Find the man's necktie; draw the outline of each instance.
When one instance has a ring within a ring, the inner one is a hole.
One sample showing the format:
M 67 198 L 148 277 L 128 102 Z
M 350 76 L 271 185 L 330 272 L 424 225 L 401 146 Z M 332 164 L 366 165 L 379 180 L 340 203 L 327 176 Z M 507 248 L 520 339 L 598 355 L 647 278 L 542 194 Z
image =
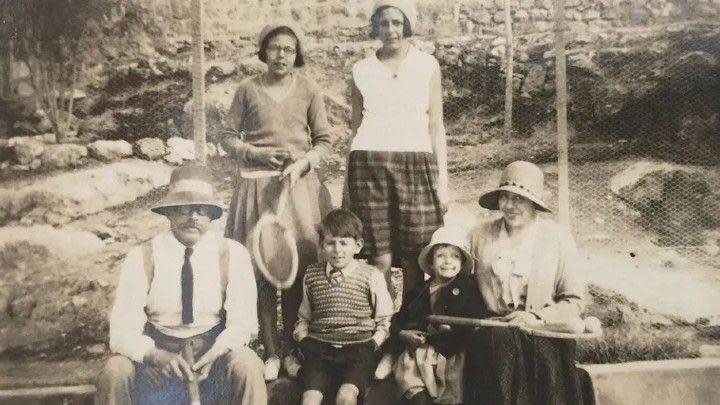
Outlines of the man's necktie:
M 193 272 L 190 260 L 193 250 L 192 248 L 188 247 L 185 250 L 184 261 L 181 274 L 181 289 L 182 311 L 182 320 L 183 324 L 189 324 L 193 322 Z

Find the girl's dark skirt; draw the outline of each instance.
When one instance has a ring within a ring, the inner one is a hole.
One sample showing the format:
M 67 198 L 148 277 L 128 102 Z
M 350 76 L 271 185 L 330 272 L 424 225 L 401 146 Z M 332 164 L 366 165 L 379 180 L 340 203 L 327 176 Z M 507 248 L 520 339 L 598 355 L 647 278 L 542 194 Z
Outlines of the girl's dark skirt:
M 373 256 L 391 253 L 406 256 L 416 254 L 429 242 L 434 231 L 443 225 L 443 215 L 437 190 L 438 167 L 433 153 L 420 152 L 352 151 L 349 156 L 348 177 L 349 205 L 362 221 L 364 228 L 364 240 L 366 253 Z
M 466 404 L 518 405 L 522 404 L 543 405 L 573 405 L 594 404 L 594 399 L 590 385 L 585 373 L 576 367 L 575 362 L 576 344 L 574 340 L 556 339 L 529 336 L 518 330 L 502 328 L 482 328 L 476 332 L 467 349 L 466 356 Z

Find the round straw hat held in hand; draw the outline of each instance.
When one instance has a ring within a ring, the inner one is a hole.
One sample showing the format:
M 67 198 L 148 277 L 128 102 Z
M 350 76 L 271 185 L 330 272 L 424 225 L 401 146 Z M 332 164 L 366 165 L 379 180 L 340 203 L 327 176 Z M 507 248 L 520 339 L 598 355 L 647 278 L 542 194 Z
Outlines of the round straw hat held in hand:
M 297 275 L 299 260 L 295 236 L 293 232 L 281 218 L 288 201 L 290 192 L 289 176 L 280 183 L 281 190 L 274 209 L 263 213 L 251 231 L 247 246 L 251 252 L 256 268 L 265 279 L 277 288 L 286 289 L 292 286 Z
M 515 161 L 506 166 L 502 173 L 499 186 L 493 190 L 481 195 L 479 199 L 479 205 L 487 209 L 494 210 L 498 210 L 498 197 L 500 191 L 508 191 L 522 196 L 533 202 L 540 211 L 551 212 L 547 205 L 543 200 L 544 186 L 544 176 L 542 170 L 536 165 L 530 162 L 524 161 Z
M 421 269 L 429 275 L 433 275 L 432 266 L 430 254 L 434 246 L 441 244 L 456 246 L 460 249 L 464 257 L 463 263 L 461 271 L 471 275 L 474 269 L 474 261 L 473 257 L 470 253 L 467 232 L 461 229 L 449 226 L 443 226 L 435 231 L 432 236 L 430 243 L 422 249 L 418 257 L 418 263 Z

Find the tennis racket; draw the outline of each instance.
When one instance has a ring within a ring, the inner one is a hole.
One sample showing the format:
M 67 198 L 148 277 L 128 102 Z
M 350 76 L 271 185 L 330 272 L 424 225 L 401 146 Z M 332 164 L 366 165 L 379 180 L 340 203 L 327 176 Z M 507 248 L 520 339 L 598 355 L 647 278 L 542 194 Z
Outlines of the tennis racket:
M 293 285 L 297 274 L 298 266 L 298 255 L 295 236 L 292 231 L 281 218 L 288 201 L 290 193 L 290 178 L 288 176 L 281 181 L 281 191 L 274 210 L 263 213 L 251 232 L 250 244 L 254 260 L 257 268 L 265 279 L 277 288 L 286 289 Z
M 594 317 L 589 317 L 584 320 L 584 327 L 582 333 L 564 332 L 553 330 L 543 329 L 542 326 L 536 328 L 532 328 L 522 325 L 511 324 L 505 321 L 494 319 L 480 319 L 448 316 L 436 315 L 429 315 L 427 319 L 429 323 L 471 327 L 489 327 L 512 328 L 517 329 L 528 335 L 533 336 L 564 339 L 593 339 L 601 337 L 603 333 L 599 320 Z M 547 327 L 555 327 L 554 325 Z

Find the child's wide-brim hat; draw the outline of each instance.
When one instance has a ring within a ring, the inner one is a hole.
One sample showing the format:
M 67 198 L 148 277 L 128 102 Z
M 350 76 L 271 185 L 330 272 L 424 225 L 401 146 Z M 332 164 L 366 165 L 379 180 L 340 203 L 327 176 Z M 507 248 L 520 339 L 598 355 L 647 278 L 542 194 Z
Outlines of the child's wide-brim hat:
M 258 37 L 258 56 L 261 61 L 265 63 L 267 62 L 267 57 L 266 50 L 262 49 L 268 44 L 264 43 L 269 35 L 279 28 L 285 27 L 291 30 L 294 34 L 297 40 L 296 58 L 294 66 L 296 67 L 300 67 L 304 66 L 304 52 L 306 48 L 306 43 L 303 31 L 293 22 L 289 20 L 280 20 L 266 25 L 261 31 Z
M 218 218 L 222 215 L 223 208 L 222 204 L 215 199 L 214 188 L 212 184 L 212 174 L 206 167 L 198 165 L 190 165 L 177 168 L 172 172 L 168 191 L 165 197 L 157 204 L 150 209 L 159 215 L 167 215 L 167 209 L 171 207 L 190 205 L 203 205 L 211 207 L 210 214 L 210 218 L 214 220 Z
M 433 276 L 432 263 L 432 259 L 430 256 L 434 246 L 442 244 L 445 245 L 451 245 L 459 248 L 464 257 L 461 271 L 470 274 L 474 271 L 474 259 L 469 250 L 469 241 L 467 236 L 467 232 L 461 229 L 449 226 L 443 226 L 433 233 L 430 243 L 422 249 L 418 257 L 418 263 L 421 269 L 429 275 Z
M 409 24 L 411 33 L 415 33 L 415 29 L 417 24 L 418 13 L 414 1 L 410 0 L 377 0 L 374 4 L 370 15 L 373 16 L 380 9 L 386 7 L 393 7 L 399 9 L 403 13 Z
M 503 171 L 501 177 L 499 186 L 493 190 L 481 195 L 479 199 L 479 205 L 490 210 L 498 210 L 498 199 L 500 191 L 506 191 L 514 193 L 526 198 L 534 203 L 537 209 L 547 212 L 552 212 L 542 198 L 544 191 L 544 176 L 542 170 L 536 165 L 530 162 L 522 161 L 516 161 L 509 164 Z

